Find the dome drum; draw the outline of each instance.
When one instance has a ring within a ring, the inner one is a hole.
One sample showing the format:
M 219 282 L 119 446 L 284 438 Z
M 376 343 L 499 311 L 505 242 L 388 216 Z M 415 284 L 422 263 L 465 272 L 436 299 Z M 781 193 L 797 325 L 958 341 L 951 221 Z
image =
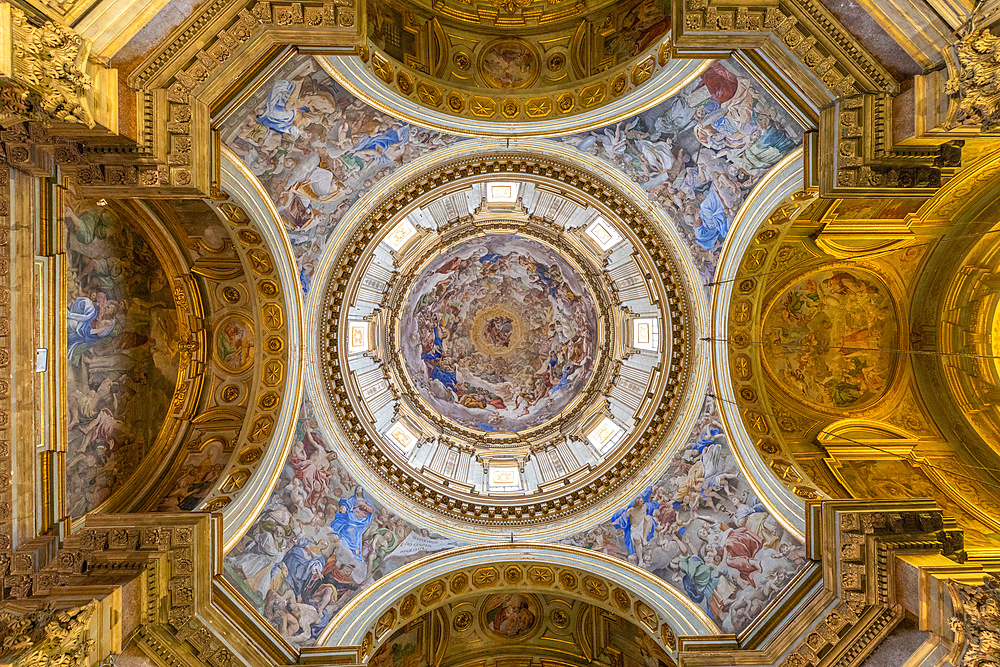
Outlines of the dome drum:
M 418 515 L 428 509 L 474 525 L 523 530 L 572 515 L 598 499 L 629 492 L 625 481 L 663 447 L 686 381 L 693 337 L 685 330 L 692 317 L 685 281 L 677 278 L 673 251 L 652 224 L 600 179 L 548 160 L 495 156 L 496 171 L 459 175 L 454 163 L 414 181 L 412 196 L 406 187 L 359 218 L 335 266 L 345 267 L 328 276 L 318 310 L 323 405 L 319 406 L 339 439 L 349 444 L 360 477 L 401 490 Z

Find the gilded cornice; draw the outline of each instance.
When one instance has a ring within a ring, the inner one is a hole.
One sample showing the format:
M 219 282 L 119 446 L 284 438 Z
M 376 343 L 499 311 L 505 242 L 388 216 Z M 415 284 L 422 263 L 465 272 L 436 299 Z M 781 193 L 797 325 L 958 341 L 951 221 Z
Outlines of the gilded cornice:
M 345 607 L 330 628 L 352 629 L 328 638 L 338 645 L 298 651 L 283 644 L 254 611 L 232 608 L 245 604 L 212 582 L 219 569 L 219 523 L 204 513 L 90 516 L 81 530 L 67 538 L 50 565 L 32 575 L 18 605 L 31 609 L 57 588 L 63 596 L 95 595 L 95 582 L 106 589 L 138 579 L 138 604 L 130 607 L 137 629 L 136 640 L 162 663 L 173 666 L 207 664 L 222 667 L 241 665 L 314 664 L 321 659 L 347 665 L 362 663 L 380 641 L 420 612 L 490 590 L 547 590 L 585 601 L 631 619 L 685 665 L 780 665 L 792 667 L 833 664 L 858 665 L 902 617 L 893 569 L 896 555 L 941 553 L 962 562 L 962 533 L 945 522 L 935 504 L 924 501 L 829 501 L 809 505 L 807 552 L 814 564 L 784 592 L 775 609 L 798 608 L 800 616 L 782 613 L 785 623 L 764 623 L 740 637 L 703 634 L 701 616 L 680 610 L 693 605 L 682 598 L 665 596 L 650 575 L 611 558 L 584 550 L 550 545 L 471 547 L 453 557 L 443 553 L 418 561 L 392 577 L 391 596 L 374 587 Z M 954 574 L 982 572 L 978 565 L 951 567 Z
M 186 22 L 129 77 L 128 85 L 136 90 L 137 134 L 133 145 L 128 138 L 91 145 L 67 138 L 26 142 L 27 129 L 5 139 L 8 162 L 30 170 L 39 160 L 24 144 L 45 143 L 56 162 L 78 172 L 77 179 L 94 194 L 115 195 L 142 193 L 146 196 L 208 195 L 214 175 L 211 131 L 213 111 L 248 83 L 259 69 L 288 46 L 328 55 L 365 52 L 366 8 L 360 0 L 294 3 L 216 0 Z M 704 58 L 740 51 L 810 123 L 807 159 L 809 177 L 825 196 L 929 196 L 941 183 L 941 170 L 959 164 L 961 141 L 938 146 L 893 146 L 889 137 L 895 81 L 829 13 L 813 0 L 781 0 L 761 5 L 741 5 L 731 0 L 687 0 L 673 4 L 671 38 L 674 55 Z M 656 46 L 654 70 L 667 55 Z

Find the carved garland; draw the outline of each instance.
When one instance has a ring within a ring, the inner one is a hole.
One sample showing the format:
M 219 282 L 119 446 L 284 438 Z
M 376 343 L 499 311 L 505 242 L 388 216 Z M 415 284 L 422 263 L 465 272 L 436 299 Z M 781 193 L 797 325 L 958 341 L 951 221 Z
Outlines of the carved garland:
M 33 25 L 22 10 L 7 3 L 0 3 L 0 25 L 9 26 L 9 32 L 0 32 L 0 50 L 10 50 L 0 56 L 0 127 L 21 121 L 33 121 L 78 123 L 92 128 L 95 123 L 86 95 L 94 84 L 86 70 L 90 49 L 89 43 L 67 27 L 50 21 L 38 26 Z
M 679 399 L 684 396 L 689 374 L 688 362 L 695 344 L 688 329 L 690 307 L 682 286 L 676 280 L 675 262 L 655 231 L 654 225 L 612 186 L 592 176 L 584 178 L 562 162 L 516 155 L 459 159 L 437 167 L 431 176 L 403 188 L 371 211 L 371 216 L 348 237 L 325 288 L 324 321 L 320 338 L 320 357 L 327 368 L 324 379 L 327 396 L 350 446 L 367 462 L 371 470 L 389 485 L 405 490 L 408 496 L 429 509 L 476 524 L 499 526 L 533 525 L 548 521 L 557 514 L 562 517 L 588 509 L 628 482 L 652 458 L 673 423 Z M 378 231 L 412 201 L 442 185 L 466 178 L 518 174 L 544 176 L 570 185 L 603 204 L 639 237 L 663 282 L 667 303 L 660 306 L 669 310 L 672 341 L 666 390 L 635 445 L 593 480 L 570 492 L 562 491 L 553 497 L 522 504 L 502 506 L 487 504 L 471 496 L 455 497 L 444 487 L 433 487 L 404 467 L 398 466 L 372 438 L 351 406 L 342 364 L 336 342 L 341 339 L 338 327 L 341 310 L 349 306 L 343 299 L 355 268 Z
M 10 169 L 0 161 L 0 282 L 0 295 L 7 298 L 0 298 L 0 600 L 26 595 L 30 589 L 30 576 L 34 568 L 34 558 L 13 554 L 13 538 L 12 509 L 13 499 L 10 419 L 11 411 L 11 347 L 10 272 L 11 260 L 10 235 Z
M 949 586 L 956 613 L 951 619 L 951 628 L 955 634 L 955 646 L 958 660 L 953 659 L 953 664 L 957 667 L 997 667 L 1000 663 L 1000 576 L 986 573 L 981 586 L 972 586 L 950 581 Z

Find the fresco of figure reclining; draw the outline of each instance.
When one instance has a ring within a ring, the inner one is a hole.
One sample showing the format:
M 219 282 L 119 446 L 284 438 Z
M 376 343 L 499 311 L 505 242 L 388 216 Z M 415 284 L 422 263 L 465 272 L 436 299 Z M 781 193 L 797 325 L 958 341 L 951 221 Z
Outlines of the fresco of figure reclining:
M 582 390 L 591 373 L 597 341 L 597 316 L 593 299 L 578 273 L 553 248 L 519 235 L 495 234 L 468 240 L 444 252 L 423 269 L 411 286 L 401 320 L 401 345 L 405 366 L 418 391 L 436 412 L 470 428 L 486 431 L 518 432 L 556 417 Z
M 767 511 L 739 470 L 724 433 L 713 400 L 708 398 L 689 444 L 675 455 L 662 477 L 596 527 L 569 539 L 565 542 L 625 559 L 673 584 L 702 609 L 726 632 L 739 633 L 771 602 L 805 564 L 805 550 Z
M 631 119 L 615 125 L 558 139 L 611 162 L 646 190 L 651 201 L 662 206 L 687 241 L 701 275 L 711 280 L 724 239 L 739 207 L 768 170 L 801 143 L 802 130 L 773 97 L 766 93 L 738 63 L 719 60 L 708 67 L 698 78 L 673 97 Z M 456 143 L 462 138 L 417 127 L 369 107 L 339 86 L 309 58 L 293 59 L 262 97 L 253 98 L 234 118 L 238 121 L 223 132 L 229 146 L 260 180 L 275 202 L 294 247 L 304 291 L 310 290 L 313 272 L 326 240 L 344 213 L 376 183 L 398 167 L 433 150 Z
M 167 278 L 150 246 L 131 225 L 110 208 L 72 202 L 66 216 L 69 282 L 67 393 L 69 438 L 66 464 L 67 504 L 71 516 L 80 517 L 99 505 L 134 472 L 153 443 L 166 416 L 178 374 L 178 320 Z
M 610 160 L 646 190 L 651 201 L 659 204 L 677 225 L 690 248 L 700 273 L 707 281 L 712 278 L 722 245 L 739 207 L 768 170 L 801 143 L 802 130 L 774 98 L 765 92 L 739 64 L 729 61 L 716 61 L 677 95 L 630 119 L 614 126 L 562 138 L 580 150 Z
M 886 287 L 868 272 L 837 270 L 822 272 L 798 282 L 778 297 L 765 315 L 762 334 L 764 364 L 788 393 L 822 407 L 829 408 L 860 408 L 877 399 L 885 390 L 896 361 L 893 349 L 898 348 L 895 309 Z
M 305 399 L 291 450 L 269 500 L 243 539 L 225 556 L 225 574 L 291 644 L 312 644 L 331 618 L 356 593 L 393 570 L 424 555 L 459 545 L 455 542 L 414 527 L 383 506 L 341 466 L 337 452 L 319 432 L 310 400 Z

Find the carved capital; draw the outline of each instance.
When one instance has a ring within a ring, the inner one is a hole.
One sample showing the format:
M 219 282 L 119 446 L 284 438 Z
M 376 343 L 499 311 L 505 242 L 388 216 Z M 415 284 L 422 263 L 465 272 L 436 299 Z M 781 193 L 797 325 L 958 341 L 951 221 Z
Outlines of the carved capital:
M 50 605 L 26 613 L 0 612 L 0 664 L 18 667 L 57 665 L 68 667 L 87 664 L 89 655 L 95 643 L 88 632 L 91 618 L 97 606 L 96 600 L 85 605 L 66 609 L 53 609 Z
M 52 22 L 36 25 L 30 22 L 23 11 L 7 3 L 0 3 L 0 126 L 6 126 L 19 121 L 65 122 L 82 124 L 90 128 L 96 124 L 87 96 L 94 84 L 87 72 L 90 43 L 69 28 Z
M 982 132 L 992 132 L 1000 129 L 1000 101 L 996 93 L 1000 78 L 1000 37 L 994 36 L 989 28 L 970 32 L 959 40 L 952 55 L 952 75 L 946 83 L 946 92 L 952 99 L 949 111 L 948 124 L 952 126 L 969 123 L 979 123 Z
M 955 634 L 955 640 L 959 659 L 953 663 L 958 667 L 995 667 L 1000 664 L 1000 577 L 986 573 L 982 585 L 974 586 L 951 582 L 949 584 L 953 599 L 956 615 L 951 618 L 951 628 Z

